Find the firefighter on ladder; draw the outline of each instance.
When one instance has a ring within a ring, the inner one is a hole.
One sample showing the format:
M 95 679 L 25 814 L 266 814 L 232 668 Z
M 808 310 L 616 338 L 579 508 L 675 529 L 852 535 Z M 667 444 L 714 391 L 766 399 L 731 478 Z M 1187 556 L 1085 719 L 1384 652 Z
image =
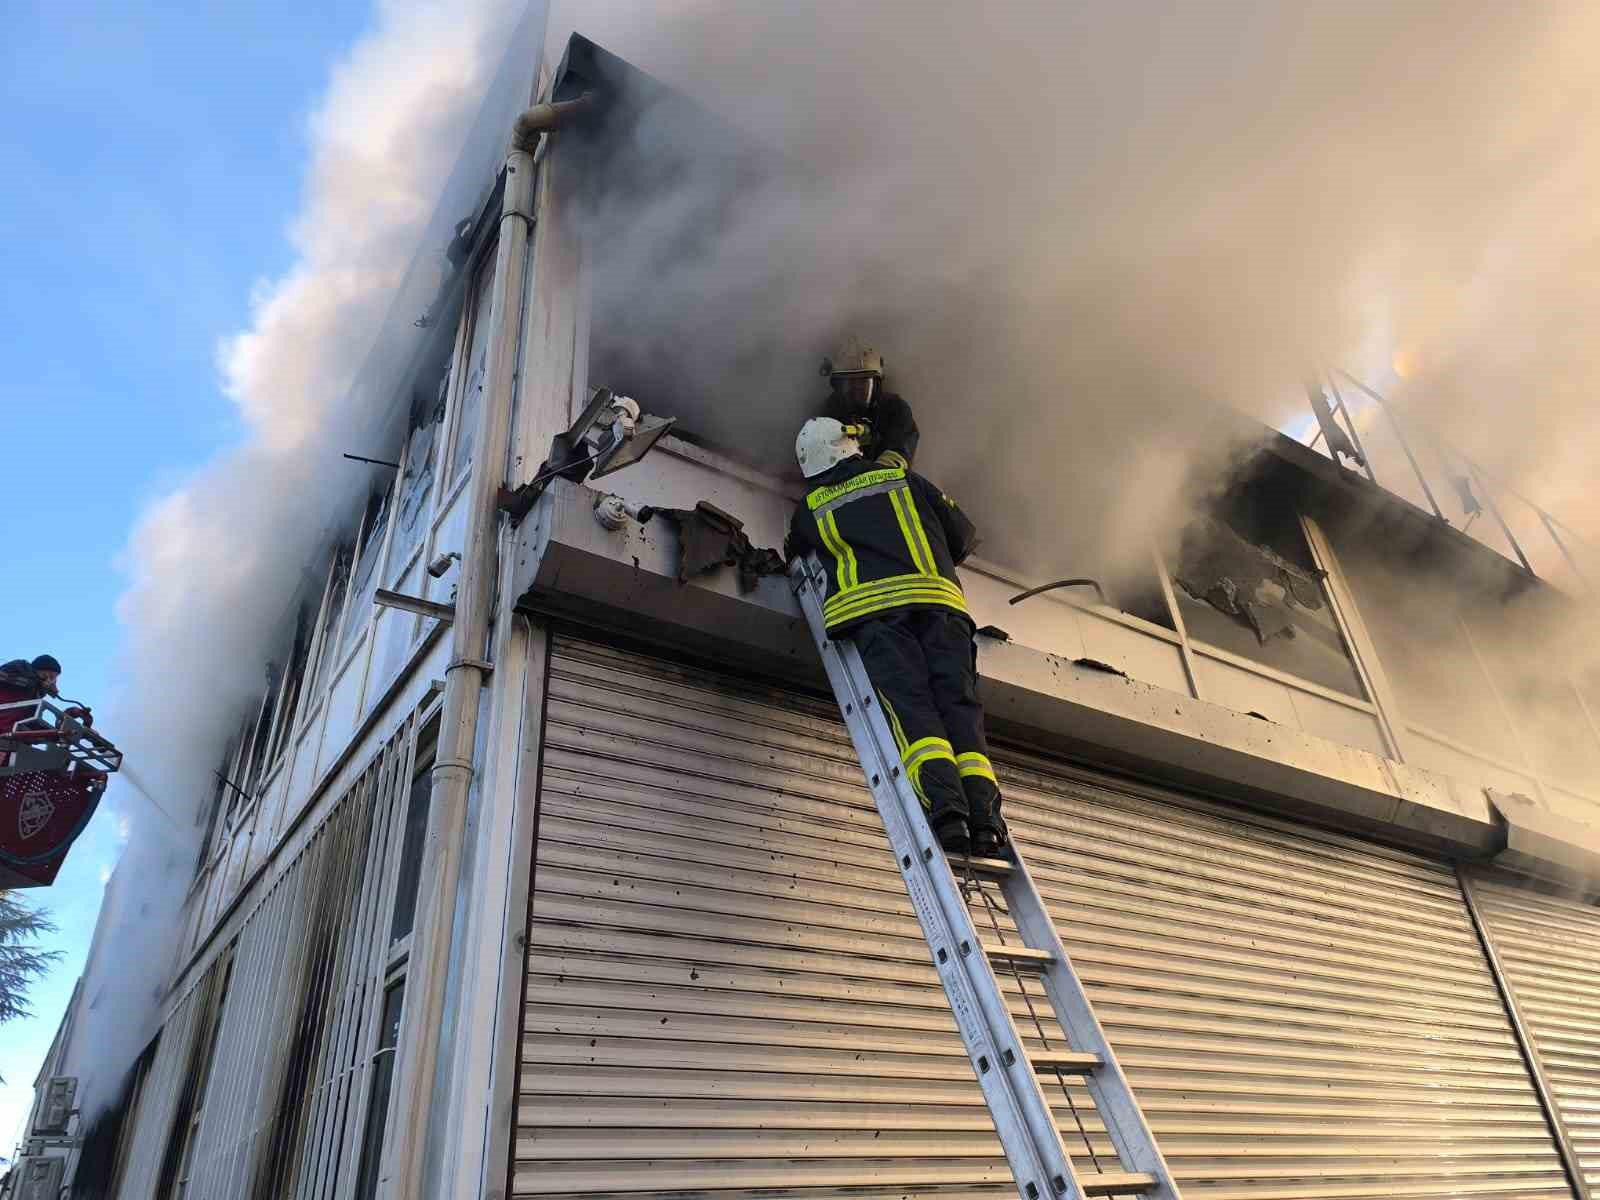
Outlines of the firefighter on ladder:
M 938 841 L 947 853 L 990 857 L 1006 852 L 1009 844 L 996 777 L 987 753 L 983 709 L 977 697 L 974 629 L 955 570 L 976 543 L 976 530 L 954 502 L 927 480 L 903 467 L 863 457 L 857 427 L 826 416 L 808 420 L 796 440 L 796 454 L 811 489 L 795 510 L 785 546 L 786 558 L 817 554 L 828 580 L 823 616 L 830 637 L 851 639 L 859 650 L 897 744 L 903 766 Z
M 862 431 L 858 439 L 865 457 L 885 465 L 911 470 L 920 436 L 909 404 L 900 395 L 885 390 L 884 377 L 885 366 L 881 353 L 856 336 L 845 338 L 835 355 L 823 362 L 821 373 L 829 378 L 831 391 L 822 413 L 845 424 L 859 426 Z

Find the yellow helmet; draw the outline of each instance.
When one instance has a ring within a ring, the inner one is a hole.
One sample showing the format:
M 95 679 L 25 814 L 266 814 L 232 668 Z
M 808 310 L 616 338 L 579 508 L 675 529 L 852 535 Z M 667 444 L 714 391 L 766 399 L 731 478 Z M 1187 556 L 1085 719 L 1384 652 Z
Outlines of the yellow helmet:
M 832 378 L 867 376 L 882 380 L 884 373 L 884 362 L 881 353 L 858 337 L 852 335 L 844 339 L 836 353 L 829 359 L 824 360 L 822 374 Z

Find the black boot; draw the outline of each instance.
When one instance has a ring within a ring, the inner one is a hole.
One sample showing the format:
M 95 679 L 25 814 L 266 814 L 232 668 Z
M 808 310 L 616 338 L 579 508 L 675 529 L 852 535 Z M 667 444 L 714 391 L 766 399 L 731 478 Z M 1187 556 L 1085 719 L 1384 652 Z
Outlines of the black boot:
M 947 855 L 966 857 L 970 852 L 971 836 L 965 819 L 957 818 L 944 823 L 934 830 L 935 836 L 941 848 Z
M 971 841 L 972 855 L 979 858 L 995 858 L 1004 859 L 1012 857 L 1009 839 L 1002 830 L 986 827 L 973 832 Z

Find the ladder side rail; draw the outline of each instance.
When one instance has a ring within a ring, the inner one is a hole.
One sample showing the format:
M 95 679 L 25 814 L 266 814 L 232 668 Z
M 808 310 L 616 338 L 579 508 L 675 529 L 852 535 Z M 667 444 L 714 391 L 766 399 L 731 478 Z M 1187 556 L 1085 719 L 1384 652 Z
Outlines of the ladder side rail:
M 857 649 L 849 642 L 835 642 L 827 636 L 822 611 L 823 585 L 814 559 L 804 559 L 791 570 L 791 579 L 867 780 L 953 1014 L 1023 1200 L 1047 1200 L 1051 1195 L 1077 1200 L 1083 1197 L 1048 1103 L 1036 1078 L 945 857 L 934 843 L 918 802 L 903 773 L 892 740 Z
M 1101 1066 L 1084 1074 L 1084 1081 L 1108 1134 L 1126 1170 L 1153 1175 L 1157 1184 L 1142 1194 L 1152 1200 L 1180 1200 L 1176 1184 L 1100 1022 L 1020 852 L 1013 846 L 1014 868 L 1000 884 L 1003 895 L 1024 945 L 1049 952 L 1053 958 L 1042 974 L 1045 991 L 1072 1049 L 1097 1055 Z

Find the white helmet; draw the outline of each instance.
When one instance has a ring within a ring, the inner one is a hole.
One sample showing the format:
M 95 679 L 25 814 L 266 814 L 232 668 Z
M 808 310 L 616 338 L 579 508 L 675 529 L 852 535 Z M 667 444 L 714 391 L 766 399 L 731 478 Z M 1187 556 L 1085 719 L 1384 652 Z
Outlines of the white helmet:
M 845 425 L 833 418 L 818 417 L 807 420 L 798 434 L 795 447 L 797 458 L 803 474 L 808 479 L 821 474 L 843 461 L 862 454 L 856 435 L 858 427 Z
M 822 374 L 835 378 L 862 376 L 882 379 L 884 374 L 884 363 L 881 353 L 852 334 L 843 341 L 834 355 L 824 362 Z

